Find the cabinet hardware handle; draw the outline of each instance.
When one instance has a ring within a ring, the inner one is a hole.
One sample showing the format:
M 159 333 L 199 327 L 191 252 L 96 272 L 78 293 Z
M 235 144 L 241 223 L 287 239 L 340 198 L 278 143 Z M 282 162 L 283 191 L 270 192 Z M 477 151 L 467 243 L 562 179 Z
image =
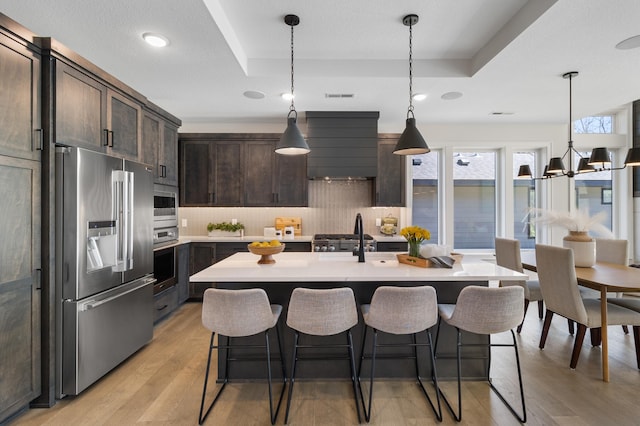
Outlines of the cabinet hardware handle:
M 44 147 L 44 142 L 43 129 L 35 129 L 34 131 L 37 135 L 35 138 L 37 144 L 31 149 L 42 151 Z
M 114 132 L 110 130 L 108 133 L 109 135 L 109 147 L 113 148 L 114 144 Z
M 156 309 L 159 311 L 163 310 L 168 307 L 168 304 L 166 304 L 161 307 Z
M 103 146 L 109 146 L 109 131 L 108 129 L 104 129 L 104 137 Z
M 166 166 L 164 165 L 159 166 L 161 167 L 161 176 L 159 177 L 165 178 L 167 177 L 166 170 Z

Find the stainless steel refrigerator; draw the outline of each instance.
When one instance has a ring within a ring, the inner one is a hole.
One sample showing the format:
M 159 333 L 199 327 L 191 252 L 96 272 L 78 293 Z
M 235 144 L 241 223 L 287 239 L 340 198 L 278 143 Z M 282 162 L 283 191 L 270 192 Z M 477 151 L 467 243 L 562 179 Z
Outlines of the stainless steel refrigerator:
M 56 152 L 56 290 L 58 302 L 56 317 L 57 325 L 56 360 L 58 397 L 78 394 L 151 340 L 153 336 L 153 181 L 152 169 L 148 166 L 80 148 L 57 147 Z

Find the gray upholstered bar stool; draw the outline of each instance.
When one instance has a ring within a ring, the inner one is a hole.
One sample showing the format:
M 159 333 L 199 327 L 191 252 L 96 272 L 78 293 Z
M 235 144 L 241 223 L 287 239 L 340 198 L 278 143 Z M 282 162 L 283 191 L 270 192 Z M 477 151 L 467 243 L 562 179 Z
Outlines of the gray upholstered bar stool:
M 267 294 L 263 289 L 247 289 L 233 290 L 208 288 L 204 293 L 202 308 L 202 324 L 211 331 L 211 337 L 198 423 L 202 424 L 212 409 L 228 382 L 229 361 L 230 349 L 241 348 L 264 348 L 266 353 L 267 376 L 269 395 L 270 421 L 274 425 L 282 400 L 286 384 L 286 373 L 280 336 L 277 325 L 282 309 L 281 305 L 270 304 Z M 224 349 L 226 353 L 226 361 L 225 376 L 221 387 L 203 415 L 212 351 L 214 349 Z M 283 379 L 282 388 L 277 405 L 274 411 L 272 389 L 271 356 L 269 340 L 269 331 L 272 327 L 276 329 Z M 230 338 L 253 336 L 260 333 L 264 333 L 265 339 L 265 345 L 231 345 Z M 226 336 L 226 345 L 219 344 L 222 336 Z M 218 345 L 214 345 L 214 336 L 218 333 Z
M 456 420 L 460 421 L 462 417 L 461 390 L 461 351 L 463 346 L 479 346 L 479 344 L 463 344 L 461 331 L 488 335 L 510 331 L 513 344 L 490 343 L 486 344 L 489 348 L 487 379 L 491 388 L 520 422 L 526 422 L 526 412 L 522 378 L 517 345 L 513 329 L 520 324 L 524 315 L 524 292 L 522 287 L 512 286 L 496 288 L 476 286 L 469 286 L 462 289 L 455 304 L 438 304 L 440 319 L 438 326 L 438 332 L 443 321 L 457 329 L 457 348 L 456 352 L 457 368 L 458 413 L 456 414 L 446 396 L 442 393 L 443 400 Z M 514 347 L 522 408 L 522 417 L 518 414 L 494 385 L 490 377 L 491 367 L 491 347 Z M 436 336 L 436 349 L 438 340 Z
M 406 287 L 380 286 L 374 293 L 370 304 L 361 305 L 361 309 L 366 326 L 363 338 L 361 356 L 358 371 L 358 382 L 360 386 L 363 361 L 366 358 L 371 360 L 370 381 L 368 405 L 365 401 L 365 397 L 360 387 L 360 392 L 366 421 L 369 422 L 371 416 L 373 388 L 377 347 L 390 347 L 409 346 L 413 348 L 413 356 L 398 357 L 390 354 L 386 356 L 382 355 L 378 358 L 394 359 L 407 358 L 415 360 L 416 377 L 422 390 L 438 420 L 442 421 L 442 415 L 439 390 L 431 334 L 429 329 L 437 323 L 438 318 L 437 297 L 435 289 L 430 286 Z M 437 402 L 437 409 L 427 392 L 422 381 L 419 370 L 418 346 L 428 346 L 432 373 L 432 380 L 435 387 L 435 394 Z M 412 343 L 394 344 L 378 344 L 378 331 L 396 335 L 412 335 Z M 365 347 L 368 328 L 373 330 L 372 348 L 370 356 L 365 355 Z M 416 333 L 426 332 L 427 343 L 417 343 Z
M 319 348 L 348 348 L 348 358 L 342 357 L 331 357 L 327 355 L 327 359 L 349 359 L 358 421 L 361 422 L 361 418 L 358 401 L 354 355 L 351 328 L 358 323 L 358 317 L 354 294 L 351 288 L 320 289 L 294 288 L 289 303 L 286 324 L 294 330 L 294 343 L 292 359 L 292 366 L 285 419 L 285 424 L 288 423 L 289 413 L 295 379 L 297 361 L 306 360 L 298 354 L 298 349 Z M 330 336 L 335 335 L 345 333 L 347 337 L 347 344 L 305 345 L 300 344 L 301 334 L 317 336 Z M 314 357 L 307 360 L 318 360 L 318 357 Z

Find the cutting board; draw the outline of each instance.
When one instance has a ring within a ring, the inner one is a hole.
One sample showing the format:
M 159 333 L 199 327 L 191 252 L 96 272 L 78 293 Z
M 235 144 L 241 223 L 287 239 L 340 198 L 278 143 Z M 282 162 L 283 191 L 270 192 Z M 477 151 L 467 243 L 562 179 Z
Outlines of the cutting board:
M 297 217 L 276 217 L 275 222 L 275 228 L 284 232 L 284 228 L 291 225 L 294 229 L 294 236 L 301 236 L 302 234 L 301 229 L 302 231 L 301 224 L 301 218 Z

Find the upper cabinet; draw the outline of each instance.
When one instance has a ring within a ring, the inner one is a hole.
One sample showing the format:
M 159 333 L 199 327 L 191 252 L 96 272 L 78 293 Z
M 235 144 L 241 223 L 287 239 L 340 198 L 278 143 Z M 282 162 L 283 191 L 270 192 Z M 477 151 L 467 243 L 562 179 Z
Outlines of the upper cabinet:
M 50 93 L 54 107 L 51 118 L 55 123 L 54 143 L 81 147 L 107 153 L 122 158 L 140 161 L 155 167 L 155 182 L 177 186 L 177 130 L 181 124 L 180 120 L 150 102 L 142 95 L 68 49 L 49 38 L 42 38 L 41 42 L 43 49 L 43 56 L 47 56 L 47 74 L 50 80 L 45 87 L 51 87 Z
M 405 207 L 406 175 L 406 156 L 393 154 L 397 141 L 400 135 L 398 134 L 380 134 L 378 138 L 378 175 L 376 178 L 376 189 L 375 206 L 400 207 Z
M 56 125 L 55 142 L 67 145 L 78 146 L 111 153 L 131 159 L 137 160 L 142 131 L 142 107 L 140 103 L 112 89 L 78 69 L 58 60 L 55 64 L 55 117 Z
M 177 130 L 180 124 L 180 120 L 166 113 L 149 103 L 144 110 L 142 130 L 142 142 L 141 161 L 146 164 L 152 165 L 154 169 L 154 179 L 155 183 L 163 184 L 173 186 L 178 186 L 178 154 L 177 149 L 178 139 L 178 134 Z
M 280 135 L 268 134 L 180 134 L 180 190 L 182 206 L 237 206 L 254 207 L 307 206 L 306 156 L 285 156 L 274 154 L 275 146 Z
M 35 160 L 39 159 L 43 141 L 43 136 L 40 121 L 40 55 L 0 31 L 0 154 L 9 156 Z

